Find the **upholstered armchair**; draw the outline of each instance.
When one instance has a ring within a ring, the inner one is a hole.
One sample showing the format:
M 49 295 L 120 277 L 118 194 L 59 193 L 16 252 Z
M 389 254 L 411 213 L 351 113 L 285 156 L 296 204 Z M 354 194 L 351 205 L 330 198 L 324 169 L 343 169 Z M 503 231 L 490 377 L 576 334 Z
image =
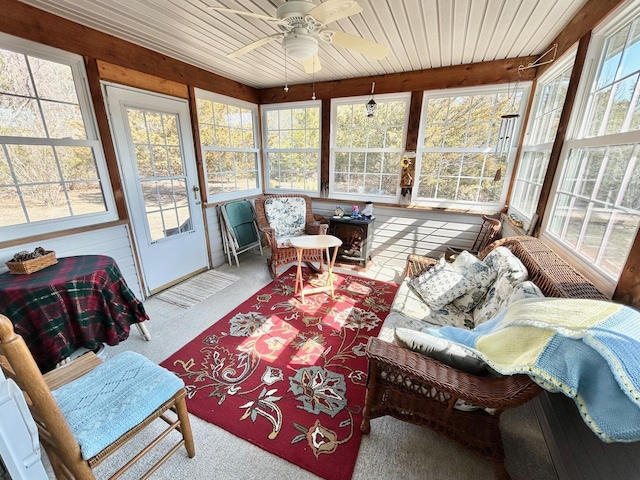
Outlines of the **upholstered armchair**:
M 322 224 L 314 218 L 311 207 L 311 198 L 305 195 L 289 194 L 275 194 L 262 196 L 255 199 L 255 205 L 258 228 L 263 232 L 271 250 L 271 257 L 268 262 L 274 277 L 278 277 L 278 267 L 297 261 L 296 251 L 289 241 L 290 238 L 303 235 L 318 235 L 327 234 L 328 224 Z M 302 261 L 307 262 L 318 262 L 321 270 L 323 263 L 323 253 L 322 249 L 310 250 L 304 249 Z

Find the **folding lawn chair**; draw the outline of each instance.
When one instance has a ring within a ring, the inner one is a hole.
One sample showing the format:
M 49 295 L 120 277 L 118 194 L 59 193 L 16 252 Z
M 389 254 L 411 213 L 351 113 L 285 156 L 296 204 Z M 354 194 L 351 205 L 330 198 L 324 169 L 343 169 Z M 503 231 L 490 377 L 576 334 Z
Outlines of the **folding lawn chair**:
M 223 242 L 230 266 L 232 263 L 231 257 L 232 253 L 239 268 L 238 254 L 242 253 L 252 248 L 259 247 L 261 256 L 263 254 L 260 236 L 257 228 L 251 203 L 247 200 L 239 200 L 220 205 Z

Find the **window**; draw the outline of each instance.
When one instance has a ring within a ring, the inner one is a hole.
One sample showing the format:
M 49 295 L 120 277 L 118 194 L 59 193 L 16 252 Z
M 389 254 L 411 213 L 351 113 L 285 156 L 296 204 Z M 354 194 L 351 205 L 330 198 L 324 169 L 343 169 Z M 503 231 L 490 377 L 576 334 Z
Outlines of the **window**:
M 382 95 L 374 97 L 377 105 L 373 117 L 367 117 L 365 105 L 369 97 L 332 100 L 332 121 L 334 126 L 332 134 L 332 148 L 330 192 L 332 196 L 361 200 L 365 194 L 366 199 L 378 198 L 398 200 L 399 188 L 400 162 L 404 150 L 410 95 Z
M 207 201 L 218 201 L 261 193 L 256 128 L 257 106 L 249 103 L 197 89 L 196 93 L 198 120 L 205 174 L 207 181 Z
M 291 104 L 262 106 L 264 139 L 263 144 L 265 158 L 267 183 L 266 190 L 273 192 L 292 191 L 311 193 L 318 193 L 320 189 L 320 123 L 321 107 L 319 102 L 306 102 Z
M 97 136 L 92 110 L 89 103 L 82 59 L 77 56 L 14 38 L 7 35 L 0 35 L 0 200 L 2 207 L 0 218 L 0 230 L 4 236 L 17 238 L 117 219 L 101 145 Z
M 638 159 L 640 147 L 640 84 L 638 80 L 640 73 L 640 17 L 636 17 L 624 25 L 593 40 L 596 71 L 588 76 L 582 95 L 583 106 L 576 116 L 573 139 L 565 143 L 566 155 L 562 163 L 562 169 L 554 194 L 545 234 L 562 246 L 591 272 L 599 275 L 601 288 L 612 291 L 624 265 L 636 233 L 640 217 L 640 163 Z
M 517 215 L 523 220 L 525 229 L 528 229 L 532 217 L 536 210 L 541 190 L 562 111 L 571 74 L 574 57 L 571 56 L 539 81 L 535 102 L 529 124 L 515 181 L 509 212 Z
M 504 85 L 499 87 L 452 90 L 425 93 L 422 111 L 421 131 L 416 165 L 417 187 L 413 189 L 414 201 L 424 205 L 485 209 L 489 206 L 497 207 L 503 205 L 507 187 L 504 183 L 512 163 L 524 108 L 526 103 L 525 98 L 528 88 Z M 518 114 L 511 137 L 512 148 L 507 148 L 505 154 L 495 154 L 501 125 L 501 115 Z

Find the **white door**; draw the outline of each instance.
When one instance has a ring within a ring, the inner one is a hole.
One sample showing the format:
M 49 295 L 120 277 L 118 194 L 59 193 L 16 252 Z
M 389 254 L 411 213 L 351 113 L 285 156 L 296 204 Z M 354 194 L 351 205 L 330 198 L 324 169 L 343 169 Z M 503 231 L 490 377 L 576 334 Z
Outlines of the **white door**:
M 184 100 L 115 86 L 107 85 L 105 91 L 124 189 L 144 278 L 147 293 L 154 293 L 208 267 L 206 240 L 191 130 L 188 103 Z

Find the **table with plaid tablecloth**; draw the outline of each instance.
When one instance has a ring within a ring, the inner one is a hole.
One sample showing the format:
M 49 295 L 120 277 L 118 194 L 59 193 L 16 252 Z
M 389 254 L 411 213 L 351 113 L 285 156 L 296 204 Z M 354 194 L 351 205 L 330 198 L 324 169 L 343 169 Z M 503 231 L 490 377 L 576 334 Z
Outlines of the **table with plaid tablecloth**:
M 131 325 L 148 320 L 144 307 L 127 285 L 114 259 L 99 254 L 59 258 L 56 264 L 31 274 L 19 275 L 7 273 L 0 274 L 0 312 L 12 320 L 16 332 L 22 336 L 29 347 L 38 365 L 43 372 L 53 369 L 57 363 L 68 357 L 79 347 L 95 349 L 102 343 L 114 345 L 128 338 Z

